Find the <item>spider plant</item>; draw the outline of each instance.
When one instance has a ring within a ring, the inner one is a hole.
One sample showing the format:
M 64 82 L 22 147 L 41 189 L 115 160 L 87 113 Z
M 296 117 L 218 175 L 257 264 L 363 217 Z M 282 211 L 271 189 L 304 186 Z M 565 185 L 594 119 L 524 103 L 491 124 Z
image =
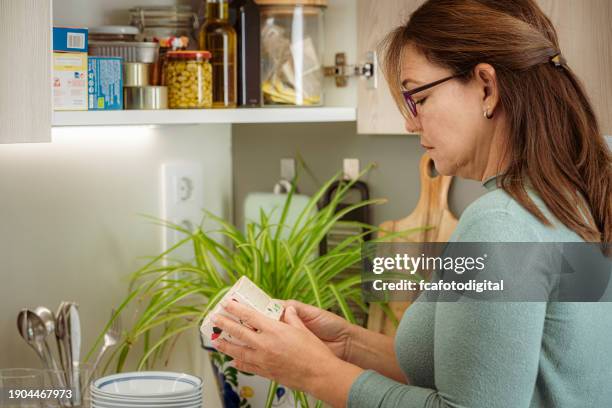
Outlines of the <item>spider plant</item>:
M 133 305 L 139 305 L 134 322 L 108 360 L 104 372 L 114 360 L 116 372 L 122 371 L 130 354 L 137 354 L 137 370 L 149 368 L 165 357 L 167 361 L 179 337 L 186 332 L 193 330 L 241 276 L 246 275 L 272 297 L 282 299 L 294 299 L 326 309 L 337 308 L 348 321 L 356 322 L 350 306 L 361 308 L 367 314 L 368 308 L 361 298 L 361 276 L 351 276 L 338 281 L 337 276 L 343 271 L 361 260 L 361 244 L 366 235 L 378 232 L 378 228 L 364 223 L 341 221 L 343 216 L 360 207 L 382 203 L 380 199 L 366 200 L 338 210 L 338 204 L 345 198 L 354 181 L 344 181 L 329 204 L 317 211 L 317 204 L 327 189 L 340 176 L 339 174 L 326 182 L 311 199 L 292 225 L 286 223 L 295 189 L 288 193 L 277 222 L 271 222 L 271 215 L 261 211 L 257 222 L 247 221 L 244 232 L 228 222 L 207 212 L 200 227 L 193 231 L 165 221 L 157 220 L 162 226 L 182 232 L 185 236 L 177 244 L 157 256 L 132 275 L 129 293 L 100 335 L 89 353 L 88 357 L 101 341 L 103 334 L 122 310 Z M 363 233 L 348 237 L 324 255 L 318 255 L 319 244 L 332 227 L 341 224 L 361 227 Z M 186 245 L 193 247 L 194 259 L 188 262 L 172 259 L 173 252 Z M 271 407 L 277 384 L 271 381 L 266 406 Z M 305 393 L 296 392 L 296 396 L 304 408 L 309 406 Z M 383 308 L 389 317 L 396 320 L 393 314 L 384 303 Z M 203 226 L 212 222 L 216 227 L 206 231 Z M 381 239 L 387 240 L 397 235 L 390 234 Z

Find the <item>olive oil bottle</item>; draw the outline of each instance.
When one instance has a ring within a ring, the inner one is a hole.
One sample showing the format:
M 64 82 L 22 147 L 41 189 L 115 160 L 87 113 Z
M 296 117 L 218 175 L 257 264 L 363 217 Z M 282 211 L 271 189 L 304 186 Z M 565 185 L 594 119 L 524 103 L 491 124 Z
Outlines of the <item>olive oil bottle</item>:
M 237 104 L 237 43 L 236 32 L 229 21 L 229 13 L 228 0 L 206 0 L 206 19 L 199 32 L 199 49 L 211 51 L 213 108 L 234 108 Z

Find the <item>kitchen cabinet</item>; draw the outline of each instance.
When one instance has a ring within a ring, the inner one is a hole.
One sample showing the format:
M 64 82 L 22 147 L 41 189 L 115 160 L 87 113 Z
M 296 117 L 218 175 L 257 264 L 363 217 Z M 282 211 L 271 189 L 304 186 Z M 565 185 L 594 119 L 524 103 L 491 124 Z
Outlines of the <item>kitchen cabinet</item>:
M 253 123 L 294 123 L 317 122 L 354 122 L 356 118 L 356 81 L 352 81 L 347 88 L 335 88 L 333 79 L 329 78 L 325 80 L 325 106 L 320 107 L 294 108 L 289 106 L 264 108 L 212 109 L 191 109 L 152 111 L 73 111 L 53 113 L 53 127 L 114 125 L 115 126 L 134 125 L 226 124 Z M 63 26 L 79 26 L 92 27 L 111 24 L 125 24 L 129 21 L 128 10 L 132 7 L 151 4 L 150 0 L 92 0 L 85 2 L 74 0 L 54 0 L 53 24 Z M 347 53 L 347 57 L 353 61 L 356 57 L 355 47 L 356 27 L 355 20 L 356 8 L 353 0 L 330 0 L 325 15 L 325 29 L 326 33 L 324 66 L 333 64 L 335 52 L 342 51 Z M 191 4 L 196 11 L 203 0 L 158 0 L 154 4 L 161 5 Z
M 124 24 L 128 21 L 127 8 L 145 4 L 147 0 L 93 0 L 85 2 L 74 0 L 54 0 L 52 9 L 50 0 L 1 0 L 2 61 L 0 65 L 0 142 L 50 141 L 50 126 L 136 125 L 141 124 L 169 125 L 203 123 L 226 123 L 333 122 L 356 121 L 358 134 L 405 134 L 404 121 L 395 105 L 381 71 L 376 73 L 377 79 L 364 79 L 350 78 L 347 87 L 337 88 L 331 78 L 325 80 L 325 106 L 314 108 L 292 108 L 164 111 L 74 112 L 52 112 L 50 82 L 50 29 L 52 24 L 70 26 L 93 26 L 105 24 Z M 550 16 L 558 30 L 562 49 L 572 67 L 582 80 L 592 100 L 601 123 L 603 134 L 612 134 L 612 27 L 609 23 L 612 13 L 612 3 L 607 0 L 592 0 L 585 2 L 566 0 L 538 0 L 544 11 Z M 364 64 L 369 51 L 374 51 L 379 43 L 389 31 L 406 20 L 425 0 L 329 0 L 325 18 L 326 42 L 324 65 L 333 65 L 336 52 L 346 52 L 347 64 Z M 171 5 L 188 2 L 182 0 L 161 0 L 155 4 Z M 192 4 L 197 7 L 199 0 L 192 0 Z
M 0 37 L 4 45 L 0 48 L 0 143 L 45 142 L 51 141 L 51 128 L 64 126 L 204 124 L 318 122 L 343 122 L 356 120 L 356 113 L 354 93 L 355 85 L 340 90 L 329 85 L 325 106 L 313 108 L 290 108 L 208 110 L 73 112 L 53 112 L 52 106 L 51 69 L 51 33 L 53 25 L 90 27 L 105 24 L 125 24 L 127 20 L 126 10 L 135 6 L 147 4 L 147 0 L 93 0 L 85 2 L 70 0 L 0 0 Z M 354 53 L 354 44 L 346 44 L 346 39 L 355 38 L 354 9 L 352 0 L 331 0 L 326 25 L 332 35 L 327 42 L 329 55 L 340 49 Z M 184 1 L 162 0 L 155 3 L 162 5 L 184 4 Z M 196 8 L 200 1 L 192 1 Z M 333 84 L 333 80 L 327 79 L 326 83 Z
M 556 28 L 559 36 L 561 49 L 569 64 L 582 81 L 591 100 L 601 125 L 602 134 L 612 135 L 612 24 L 612 2 L 605 0 L 576 1 L 572 0 L 538 0 L 539 5 L 552 21 Z M 357 47 L 359 58 L 364 59 L 368 51 L 375 50 L 377 45 L 391 29 L 404 22 L 424 0 L 357 0 Z M 358 88 L 357 120 L 359 133 L 376 134 L 399 134 L 406 133 L 403 120 L 391 96 L 387 85 L 379 71 L 378 86 L 372 90 L 368 83 L 360 81 Z
M 0 48 L 0 143 L 48 142 L 51 138 L 52 103 L 51 82 L 51 0 L 0 0 L 0 37 L 2 44 Z
M 131 7 L 147 4 L 141 0 L 95 0 L 84 2 L 73 0 L 37 1 L 1 0 L 2 14 L 2 37 L 6 46 L 2 47 L 0 106 L 2 118 L 0 141 L 8 143 L 32 141 L 50 141 L 51 126 L 145 125 L 149 124 L 162 125 L 218 123 L 339 122 L 357 120 L 356 107 L 356 88 L 358 83 L 369 83 L 373 82 L 351 80 L 347 88 L 335 88 L 333 79 L 326 79 L 326 106 L 317 108 L 243 109 L 217 110 L 73 112 L 52 112 L 51 93 L 51 29 L 53 25 L 64 26 L 93 26 L 107 24 L 125 24 L 127 20 L 127 10 Z M 356 6 L 353 0 L 330 0 L 326 15 L 326 54 L 325 65 L 332 65 L 335 52 L 345 52 L 350 63 L 358 62 L 356 50 Z M 382 102 L 390 114 L 397 114 L 390 97 Z M 179 3 L 175 0 L 161 0 L 158 4 L 171 5 Z M 389 27 L 380 24 L 373 26 L 385 31 Z M 365 22 L 364 27 L 366 31 L 373 25 Z M 385 84 L 379 81 L 381 90 L 386 90 Z M 376 107 L 371 105 L 368 112 L 375 112 Z M 387 120 L 388 123 L 402 123 L 397 120 Z M 378 101 L 367 98 L 374 105 Z M 401 2 L 397 0 L 395 6 L 399 7 Z M 365 116 L 369 114 L 364 107 Z M 191 1 L 196 6 L 198 1 Z

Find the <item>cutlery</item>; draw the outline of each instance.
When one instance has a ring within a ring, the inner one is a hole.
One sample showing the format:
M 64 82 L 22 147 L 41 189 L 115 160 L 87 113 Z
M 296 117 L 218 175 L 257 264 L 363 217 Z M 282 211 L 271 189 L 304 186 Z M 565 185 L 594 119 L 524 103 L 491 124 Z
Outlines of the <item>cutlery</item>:
M 46 344 L 47 329 L 45 325 L 38 315 L 29 309 L 23 309 L 18 313 L 17 323 L 18 329 L 20 334 L 29 345 L 34 349 L 41 359 L 45 367 L 49 369 L 54 369 L 52 361 L 52 357 L 47 342 Z
M 60 361 L 68 388 L 72 389 L 72 382 L 69 358 L 68 338 L 68 334 L 66 316 L 66 312 L 67 302 L 62 301 L 60 304 L 56 313 L 55 336 L 56 334 L 57 344 L 60 356 Z
M 102 347 L 98 354 L 92 367 L 89 380 L 85 383 L 86 388 L 90 384 L 94 377 L 97 368 L 104 355 L 109 348 L 115 346 L 119 342 L 121 334 L 121 320 L 119 315 L 117 315 L 116 310 L 112 308 L 111 315 L 112 323 L 111 325 L 104 335 L 104 342 Z
M 55 317 L 51 311 L 47 308 L 43 306 L 40 306 L 34 309 L 34 314 L 40 319 L 44 326 L 46 331 L 43 344 L 46 355 L 48 356 L 50 365 L 52 370 L 54 370 L 54 374 L 58 376 L 59 387 L 63 389 L 65 388 L 65 381 L 62 380 L 62 374 L 58 374 L 60 369 L 54 354 L 52 353 L 46 338 L 51 334 L 55 335 Z
M 72 382 L 74 389 L 74 393 L 73 404 L 80 405 L 81 401 L 80 365 L 81 337 L 81 332 L 80 317 L 78 311 L 78 306 L 74 303 L 70 303 L 68 310 L 68 329 L 70 344 L 70 356 L 72 372 Z

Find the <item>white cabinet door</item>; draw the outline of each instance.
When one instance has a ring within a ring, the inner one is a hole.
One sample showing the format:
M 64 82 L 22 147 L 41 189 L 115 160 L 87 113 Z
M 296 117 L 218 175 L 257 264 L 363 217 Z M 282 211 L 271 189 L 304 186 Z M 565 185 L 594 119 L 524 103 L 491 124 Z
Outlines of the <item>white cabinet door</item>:
M 0 143 L 49 142 L 51 137 L 52 103 L 51 74 L 51 39 L 52 9 L 51 0 L 0 0 L 0 94 Z
M 378 45 L 389 32 L 406 21 L 412 13 L 422 4 L 424 0 L 357 0 L 357 49 L 359 62 L 365 60 L 367 52 L 376 50 Z M 405 134 L 404 120 L 397 107 L 392 97 L 384 77 L 378 66 L 378 86 L 373 90 L 367 81 L 359 81 L 358 90 L 358 101 L 357 122 L 358 134 Z
M 612 135 L 612 0 L 592 0 L 584 1 L 562 0 L 537 0 L 538 4 L 551 20 L 557 31 L 561 50 L 566 58 L 569 65 L 580 78 L 593 105 L 600 124 L 601 130 L 604 135 Z

